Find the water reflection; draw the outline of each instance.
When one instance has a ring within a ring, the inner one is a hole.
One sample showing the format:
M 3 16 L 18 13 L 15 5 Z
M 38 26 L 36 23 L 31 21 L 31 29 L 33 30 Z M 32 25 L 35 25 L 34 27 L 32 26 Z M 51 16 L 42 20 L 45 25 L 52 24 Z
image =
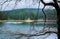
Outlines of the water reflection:
M 0 27 L 4 26 L 4 22 L 0 22 Z
M 11 36 L 11 33 L 23 33 L 28 34 L 26 33 L 30 34 L 28 33 L 34 34 L 41 30 L 43 29 L 42 25 L 43 27 L 43 22 L 41 22 L 37 24 L 36 23 L 36 22 L 29 23 L 25 23 L 25 22 L 21 24 L 17 23 L 19 24 L 14 24 L 10 22 L 0 22 L 0 26 L 3 26 L 1 27 L 0 28 L 0 39 L 7 39 L 11 38 L 12 39 L 17 39 L 14 37 L 19 37 L 17 36 Z M 31 26 L 36 26 L 34 28 L 38 31 L 36 32 L 33 30 L 34 31 L 29 31 L 29 30 Z M 51 30 L 57 31 L 57 28 L 51 28 Z M 21 39 L 28 39 L 26 37 L 22 37 Z M 57 37 L 57 36 L 53 34 L 53 36 L 56 36 L 53 38 Z M 32 37 L 36 39 L 38 38 L 36 37 Z M 52 24 L 48 25 L 46 26 L 52 26 L 50 25 Z M 54 26 L 56 24 L 52 25 L 54 24 L 51 25 Z M 30 26 L 30 24 L 31 24 L 31 25 Z M 44 34 L 44 36 L 45 36 L 45 35 Z M 32 38 L 31 37 L 31 39 L 32 39 Z

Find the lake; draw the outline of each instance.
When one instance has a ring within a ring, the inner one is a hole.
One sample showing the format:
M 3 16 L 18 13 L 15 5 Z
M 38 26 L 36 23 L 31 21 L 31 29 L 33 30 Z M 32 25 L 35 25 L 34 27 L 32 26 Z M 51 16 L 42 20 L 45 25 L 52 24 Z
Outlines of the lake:
M 24 33 L 24 34 L 35 34 L 37 33 L 43 29 L 43 26 L 45 26 L 43 25 L 43 22 L 40 22 L 41 24 L 33 24 L 32 25 L 30 23 L 26 23 L 26 24 L 14 24 L 10 22 L 0 22 L 0 39 L 27 39 L 28 37 L 24 37 L 23 35 L 22 37 L 19 37 L 19 35 L 14 35 L 14 34 L 18 34 L 18 33 Z M 31 37 L 31 39 L 44 39 L 45 38 L 45 39 L 58 39 L 56 34 L 53 33 L 51 34 L 50 35 L 47 34 L 42 36 L 33 36 L 33 37 Z M 46 30 L 48 30 L 49 27 L 48 26 L 57 26 L 56 23 L 53 23 L 49 25 L 49 24 L 44 25 L 46 26 Z M 57 31 L 57 27 L 50 27 L 50 29 L 51 31 Z M 46 36 L 47 36 L 47 37 Z M 46 37 L 46 38 L 45 37 Z

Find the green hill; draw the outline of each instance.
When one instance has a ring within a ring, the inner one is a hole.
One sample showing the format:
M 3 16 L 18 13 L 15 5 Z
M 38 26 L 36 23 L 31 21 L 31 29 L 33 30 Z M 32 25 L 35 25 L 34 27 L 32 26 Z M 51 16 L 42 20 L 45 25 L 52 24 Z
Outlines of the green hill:
M 24 9 L 19 9 L 7 11 L 0 11 L 0 19 L 5 18 L 2 20 L 9 20 L 7 19 L 14 20 L 21 20 L 28 19 L 28 18 L 36 20 L 39 19 L 43 19 L 44 17 L 44 15 L 41 9 L 39 9 L 39 13 L 37 8 L 26 8 Z M 56 17 L 56 12 L 53 8 L 52 10 L 45 10 L 45 11 L 47 18 L 47 19 L 52 20 L 55 20 L 57 16 Z M 1 17 L 1 12 L 3 15 Z M 52 19 L 52 18 L 53 18 L 54 19 Z

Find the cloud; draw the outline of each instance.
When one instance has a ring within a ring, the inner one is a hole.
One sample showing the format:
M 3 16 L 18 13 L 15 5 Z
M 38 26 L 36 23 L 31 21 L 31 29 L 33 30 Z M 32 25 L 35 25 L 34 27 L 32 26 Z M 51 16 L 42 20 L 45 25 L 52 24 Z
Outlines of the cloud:
M 42 0 L 46 3 L 53 2 L 53 0 Z
M 19 2 L 18 0 L 16 7 L 15 5 L 15 1 L 14 0 L 10 2 L 9 2 L 5 3 L 2 7 L 3 7 L 2 10 L 12 10 L 13 8 L 16 9 L 27 8 L 38 8 L 38 5 L 39 5 L 38 2 L 35 1 L 34 3 L 32 0 L 22 0 Z M 40 1 L 40 7 L 39 8 L 43 8 L 44 6 Z M 48 0 L 45 0 L 45 2 L 48 2 Z M 9 3 L 8 7 L 7 5 Z M 51 2 L 52 0 L 49 1 Z M 2 2 L 3 2 L 3 1 L 2 0 Z M 1 6 L 0 5 L 0 7 L 1 7 Z M 15 6 L 15 7 L 14 8 L 14 6 Z M 5 9 L 5 7 L 6 7 L 6 8 Z

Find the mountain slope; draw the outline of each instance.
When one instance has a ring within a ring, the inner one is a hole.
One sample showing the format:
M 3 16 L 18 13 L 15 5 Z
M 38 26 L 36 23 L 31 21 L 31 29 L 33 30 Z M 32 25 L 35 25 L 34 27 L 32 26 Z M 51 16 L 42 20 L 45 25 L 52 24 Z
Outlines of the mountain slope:
M 17 20 L 19 19 L 22 20 L 30 18 L 33 19 L 43 19 L 44 17 L 44 15 L 41 9 L 39 9 L 39 13 L 37 8 L 26 8 L 24 9 L 20 9 L 8 11 L 2 11 L 4 15 L 5 13 L 6 17 L 7 18 Z M 55 20 L 57 16 L 56 15 L 56 11 L 54 9 L 50 10 L 46 10 L 48 9 L 44 10 L 48 20 L 54 20 Z M 53 18 L 54 19 L 52 19 L 52 18 Z

